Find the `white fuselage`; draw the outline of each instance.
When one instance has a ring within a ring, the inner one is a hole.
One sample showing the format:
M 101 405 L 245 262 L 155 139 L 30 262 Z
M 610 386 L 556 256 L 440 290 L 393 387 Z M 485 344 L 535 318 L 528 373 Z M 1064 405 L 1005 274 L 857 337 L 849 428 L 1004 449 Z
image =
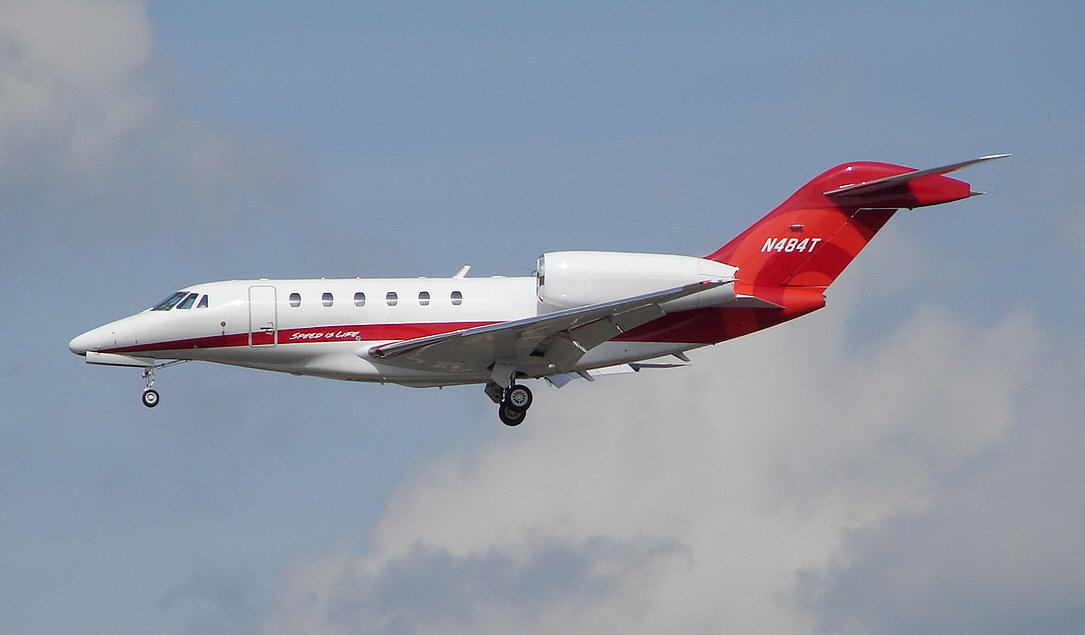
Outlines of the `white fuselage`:
M 539 301 L 536 277 L 243 280 L 196 284 L 177 293 L 183 298 L 195 294 L 191 301 L 182 301 L 166 310 L 149 309 L 86 332 L 71 341 L 70 349 L 96 363 L 119 363 L 169 359 L 196 360 L 335 379 L 428 386 L 486 382 L 489 374 L 445 373 L 407 369 L 382 363 L 367 354 L 372 347 L 391 342 L 533 316 L 552 310 Z M 699 344 L 659 342 L 614 341 L 605 343 L 586 353 L 575 370 L 586 370 L 651 358 L 695 348 Z

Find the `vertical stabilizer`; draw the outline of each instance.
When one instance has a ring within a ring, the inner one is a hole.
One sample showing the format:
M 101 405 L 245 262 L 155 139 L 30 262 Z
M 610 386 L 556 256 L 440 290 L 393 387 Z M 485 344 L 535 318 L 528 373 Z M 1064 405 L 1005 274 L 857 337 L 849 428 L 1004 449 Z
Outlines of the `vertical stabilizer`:
M 967 183 L 943 176 L 947 172 L 1006 155 L 993 155 L 923 171 L 885 163 L 861 162 L 843 164 L 826 171 L 803 186 L 779 206 L 734 239 L 706 258 L 738 267 L 736 291 L 769 299 L 780 296 L 785 289 L 805 289 L 822 291 L 832 283 L 898 209 L 928 206 L 959 200 L 975 194 Z

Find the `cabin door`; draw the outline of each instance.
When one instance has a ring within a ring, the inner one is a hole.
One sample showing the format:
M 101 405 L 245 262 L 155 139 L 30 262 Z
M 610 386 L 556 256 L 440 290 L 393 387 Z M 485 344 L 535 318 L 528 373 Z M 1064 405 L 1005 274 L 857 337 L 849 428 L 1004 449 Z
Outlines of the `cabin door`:
M 277 321 L 276 290 L 273 285 L 249 286 L 249 343 L 250 347 L 275 346 L 277 339 Z

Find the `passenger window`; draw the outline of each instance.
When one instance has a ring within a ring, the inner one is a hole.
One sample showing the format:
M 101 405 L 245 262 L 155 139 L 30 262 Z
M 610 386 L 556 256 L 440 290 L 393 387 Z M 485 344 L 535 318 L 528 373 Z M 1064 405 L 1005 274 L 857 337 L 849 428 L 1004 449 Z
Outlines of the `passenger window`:
M 451 294 L 451 303 L 457 306 L 462 304 L 463 300 L 463 294 L 459 291 L 453 291 Z
M 208 308 L 208 297 L 205 293 L 201 298 L 198 304 L 197 303 L 197 308 Z
M 295 307 L 299 307 L 301 303 L 301 297 L 300 293 L 294 292 L 290 294 L 289 299 L 290 306 Z
M 362 307 L 365 305 L 366 299 L 364 292 L 356 292 L 354 295 L 354 304 L 358 307 Z
M 426 291 L 421 291 L 418 296 L 419 304 L 423 306 L 429 305 L 430 301 L 430 294 Z
M 331 307 L 333 304 L 333 297 L 332 293 L 326 292 L 322 294 L 322 302 L 323 306 L 327 307 Z
M 195 301 L 198 296 L 199 295 L 195 293 L 191 293 L 185 297 L 183 301 L 176 307 L 179 309 L 191 309 Z
M 398 302 L 398 297 L 397 292 L 391 291 L 386 294 L 386 301 L 389 306 L 396 306 Z

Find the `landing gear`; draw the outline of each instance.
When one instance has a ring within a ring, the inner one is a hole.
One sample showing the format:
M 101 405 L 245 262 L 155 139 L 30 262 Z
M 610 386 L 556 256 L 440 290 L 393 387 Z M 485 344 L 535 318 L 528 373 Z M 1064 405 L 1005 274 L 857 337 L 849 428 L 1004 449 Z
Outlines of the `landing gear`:
M 523 421 L 526 416 L 526 410 L 520 410 L 506 404 L 500 404 L 498 413 L 500 420 L 506 425 L 510 427 L 518 426 Z
M 498 405 L 500 421 L 508 426 L 513 427 L 522 423 L 533 400 L 532 392 L 526 386 L 515 384 L 504 390 L 504 394 Z
M 155 381 L 155 369 L 162 368 L 184 362 L 189 360 L 174 360 L 152 366 L 149 365 L 143 368 L 143 378 L 145 382 L 145 386 L 141 398 L 143 405 L 149 408 L 157 406 L 160 400 L 159 393 L 153 389 Z
M 154 381 L 154 366 L 143 369 L 143 377 L 145 381 L 145 387 L 141 398 L 143 405 L 149 408 L 155 407 L 159 402 L 159 395 L 157 391 L 153 389 Z
M 507 404 L 517 409 L 526 411 L 530 406 L 533 400 L 532 392 L 526 386 L 514 384 L 506 392 L 504 400 Z
M 159 395 L 156 390 L 147 388 L 142 394 L 142 402 L 146 407 L 151 408 L 155 407 L 159 402 Z
M 532 392 L 529 388 L 515 383 L 517 376 L 517 368 L 514 360 L 496 360 L 491 369 L 490 381 L 486 382 L 484 392 L 498 407 L 498 414 L 501 421 L 508 426 L 516 426 L 522 423 L 533 400 Z

